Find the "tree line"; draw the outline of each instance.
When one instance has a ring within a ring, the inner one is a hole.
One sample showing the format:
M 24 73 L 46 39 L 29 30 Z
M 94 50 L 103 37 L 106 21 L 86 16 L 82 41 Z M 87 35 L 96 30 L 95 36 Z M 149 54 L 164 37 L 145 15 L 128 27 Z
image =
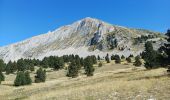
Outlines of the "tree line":
M 66 76 L 74 78 L 78 76 L 79 72 L 82 68 L 85 70 L 85 74 L 88 76 L 93 76 L 94 69 L 93 64 L 95 64 L 97 63 L 97 59 L 96 56 L 89 56 L 85 58 L 82 58 L 77 55 L 64 55 L 60 57 L 56 56 L 45 57 L 45 58 L 41 60 L 35 59 L 24 59 L 22 58 L 17 61 L 11 62 L 13 61 L 9 61 L 6 65 L 3 60 L 0 60 L 0 83 L 2 80 L 3 82 L 5 78 L 2 72 L 4 72 L 8 75 L 9 74 L 15 74 L 13 73 L 17 72 L 17 75 L 15 80 L 14 83 L 15 86 L 26 85 L 28 85 L 32 83 L 32 81 L 30 77 L 30 72 L 35 70 L 34 66 L 40 67 L 36 72 L 35 79 L 35 83 L 44 82 L 45 82 L 46 76 L 46 70 L 44 70 L 42 69 L 50 68 L 54 70 L 55 71 L 59 70 L 64 68 L 64 64 L 66 64 L 66 62 L 69 66 L 68 67 L 68 71 L 66 75 Z

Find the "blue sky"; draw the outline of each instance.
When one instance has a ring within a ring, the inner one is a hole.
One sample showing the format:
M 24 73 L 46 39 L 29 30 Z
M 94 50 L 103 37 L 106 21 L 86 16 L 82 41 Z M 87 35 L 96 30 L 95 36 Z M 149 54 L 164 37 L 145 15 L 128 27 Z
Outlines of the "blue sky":
M 71 24 L 73 22 L 86 17 L 90 17 L 97 18 L 112 24 L 124 26 L 134 28 L 142 28 L 160 32 L 165 32 L 170 26 L 170 10 L 169 3 L 170 5 L 170 0 L 0 0 L 0 46 L 2 46 L 23 40 L 30 37 L 44 33 L 48 32 L 49 30 L 53 30 L 63 25 Z

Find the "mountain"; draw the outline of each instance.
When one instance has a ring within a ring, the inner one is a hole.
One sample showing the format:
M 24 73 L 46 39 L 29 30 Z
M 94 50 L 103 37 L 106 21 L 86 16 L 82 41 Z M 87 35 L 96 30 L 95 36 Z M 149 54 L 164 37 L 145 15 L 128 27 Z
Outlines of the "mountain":
M 94 18 L 87 17 L 72 24 L 61 27 L 51 32 L 30 38 L 26 40 L 6 46 L 2 47 L 0 47 L 0 59 L 4 59 L 6 63 L 7 62 L 11 60 L 13 61 L 22 58 L 31 58 L 42 59 L 47 56 L 53 55 L 57 55 L 59 56 L 67 54 L 77 54 L 83 57 L 87 56 L 88 55 L 96 55 L 105 56 L 107 53 L 112 54 L 116 54 L 123 55 L 127 56 L 131 54 L 138 54 L 142 51 L 143 51 L 144 46 L 144 42 L 150 40 L 154 41 L 155 45 L 155 47 L 159 47 L 164 42 L 163 40 L 163 36 L 159 33 L 141 29 L 134 29 L 118 26 L 113 25 Z

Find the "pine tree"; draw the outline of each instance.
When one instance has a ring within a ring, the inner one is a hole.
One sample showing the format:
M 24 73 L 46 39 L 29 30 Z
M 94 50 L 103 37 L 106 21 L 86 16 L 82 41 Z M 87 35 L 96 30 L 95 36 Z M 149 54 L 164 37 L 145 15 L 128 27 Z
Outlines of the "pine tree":
M 50 60 L 46 57 L 41 61 L 40 65 L 44 68 L 46 68 L 51 67 L 49 65 L 49 61 L 47 60 Z
M 21 72 L 18 72 L 16 78 L 14 82 L 14 85 L 17 86 L 25 85 L 26 83 L 25 77 L 25 73 L 23 71 L 19 71 Z
M 24 85 L 28 85 L 32 83 L 32 81 L 30 75 L 28 71 L 27 71 L 23 74 L 25 74 L 25 78 L 26 84 Z
M 79 70 L 80 68 L 81 70 L 81 66 L 80 57 L 77 55 L 75 55 L 75 60 L 71 61 L 74 62 L 75 62 L 75 63 Z
M 131 61 L 131 57 L 128 57 L 127 59 L 126 57 L 126 61 L 129 63 L 133 62 Z
M 106 62 L 109 63 L 110 63 L 109 54 L 107 54 L 105 58 Z
M 159 59 L 158 60 L 159 55 L 157 51 L 154 50 L 151 42 L 146 42 L 145 45 L 145 50 L 142 54 L 143 57 L 142 57 L 145 61 L 145 67 L 148 69 L 156 68 L 160 66 L 160 62 L 158 61 Z
M 100 56 L 98 54 L 98 60 L 101 60 Z
M 137 66 L 141 66 L 142 64 L 142 62 L 140 60 L 140 56 L 136 56 L 135 59 L 134 65 Z
M 81 66 L 84 66 L 84 59 L 82 58 L 81 57 L 80 62 Z
M 62 57 L 57 57 L 54 62 L 53 65 L 54 70 L 58 70 L 63 68 L 64 66 L 64 61 Z
M 5 71 L 6 69 L 6 74 L 9 74 L 14 72 L 13 68 L 12 63 L 10 60 L 6 66 Z
M 69 77 L 76 78 L 78 76 L 79 68 L 75 61 L 72 61 L 70 65 L 68 67 L 68 71 L 67 76 Z
M 130 57 L 134 57 L 133 54 L 130 54 L 129 58 Z
M 163 56 L 162 61 L 159 61 L 163 63 L 160 63 L 164 66 L 166 66 L 170 65 L 170 29 L 166 31 L 168 32 L 166 33 L 167 37 L 167 43 L 166 43 L 158 49 L 163 53 Z M 170 68 L 169 67 L 169 69 L 170 69 Z
M 111 55 L 111 60 L 115 60 L 115 55 Z
M 118 63 L 116 64 L 121 63 L 121 60 L 119 55 L 115 55 L 115 63 Z
M 5 76 L 3 74 L 1 70 L 0 73 L 0 85 L 2 80 L 3 82 L 5 80 Z
M 30 71 L 34 71 L 35 69 L 33 65 L 30 66 Z
M 13 72 L 17 71 L 17 64 L 15 60 L 12 64 L 12 68 Z
M 121 59 L 125 59 L 125 56 L 123 55 L 122 54 Z
M 25 71 L 26 69 L 25 63 L 23 58 L 22 58 L 18 60 L 17 63 L 18 71 Z
M 30 75 L 28 71 L 24 72 L 25 71 L 19 71 L 17 74 L 17 75 L 14 82 L 14 86 L 20 86 L 25 85 L 29 85 L 33 82 L 32 81 L 30 77 Z
M 89 56 L 85 58 L 84 62 L 85 74 L 88 76 L 93 76 L 94 70 L 95 70 L 93 66 L 93 62 L 91 61 L 91 57 Z
M 36 73 L 35 79 L 35 83 L 45 82 L 46 78 L 46 71 L 41 68 L 39 68 Z
M 6 65 L 2 59 L 0 59 L 0 71 L 3 71 L 1 72 L 5 71 L 5 69 Z
M 97 59 L 95 55 L 91 56 L 91 57 L 93 64 L 97 64 Z

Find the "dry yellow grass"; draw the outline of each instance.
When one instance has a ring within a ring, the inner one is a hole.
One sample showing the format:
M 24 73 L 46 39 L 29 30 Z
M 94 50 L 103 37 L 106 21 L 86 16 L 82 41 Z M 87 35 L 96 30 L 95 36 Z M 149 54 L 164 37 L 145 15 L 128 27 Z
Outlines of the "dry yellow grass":
M 71 78 L 65 77 L 66 71 L 67 70 L 62 70 L 54 72 L 49 70 L 47 73 L 47 81 L 44 83 L 38 83 L 40 84 L 33 83 L 32 85 L 28 86 L 16 87 L 12 86 L 15 77 L 14 75 L 10 75 L 6 76 L 7 80 L 0 85 L 0 100 L 13 99 L 38 100 L 145 100 L 149 99 L 156 100 L 169 100 L 170 96 L 170 79 L 166 74 L 166 69 L 161 68 L 159 69 L 150 70 L 146 70 L 142 67 L 136 68 L 131 64 L 114 64 L 114 62 L 112 62 L 108 64 L 103 62 L 103 67 L 98 68 L 97 66 L 96 69 L 95 73 L 93 77 L 85 77 L 87 76 L 81 74 L 78 78 L 73 79 Z M 32 73 L 31 75 L 33 79 L 34 74 Z

